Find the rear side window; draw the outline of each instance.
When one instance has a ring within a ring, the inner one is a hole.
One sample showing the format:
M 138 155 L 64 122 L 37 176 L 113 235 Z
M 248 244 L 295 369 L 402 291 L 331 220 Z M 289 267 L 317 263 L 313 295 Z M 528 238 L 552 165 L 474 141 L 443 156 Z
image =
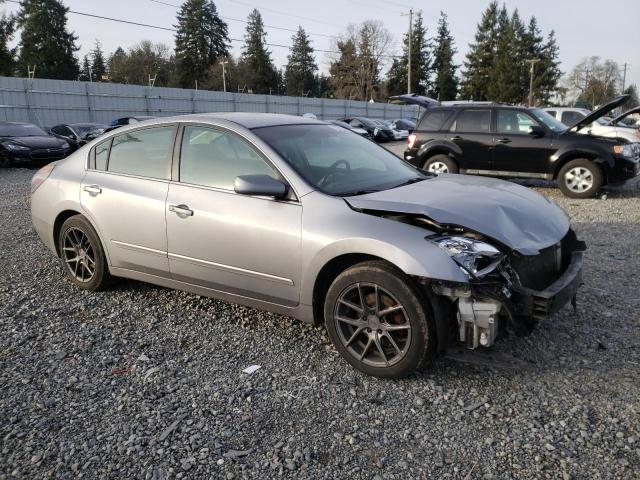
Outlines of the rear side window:
M 491 111 L 487 109 L 488 110 L 463 110 L 457 117 L 451 127 L 451 131 L 475 133 L 489 133 L 491 124 Z
M 169 169 L 175 131 L 175 126 L 160 127 L 131 131 L 114 137 L 110 151 L 107 167 L 108 172 L 120 173 L 162 179 L 169 178 Z
M 571 125 L 583 119 L 586 115 L 580 112 L 568 111 L 562 112 L 560 121 L 566 125 Z
M 430 112 L 426 112 L 421 121 L 418 129 L 424 131 L 439 131 L 452 112 L 452 110 L 435 110 Z
M 554 110 L 546 110 L 547 113 L 555 118 L 557 116 L 557 112 Z
M 256 151 L 235 135 L 206 127 L 187 126 L 184 130 L 180 159 L 180 181 L 193 184 L 207 186 L 229 190 L 233 190 L 236 177 L 241 175 L 256 174 L 265 174 L 277 178 L 276 173 Z
M 95 159 L 95 169 L 103 171 L 106 170 L 109 152 L 111 146 L 112 138 L 107 141 L 101 143 L 96 146 L 94 151 Z

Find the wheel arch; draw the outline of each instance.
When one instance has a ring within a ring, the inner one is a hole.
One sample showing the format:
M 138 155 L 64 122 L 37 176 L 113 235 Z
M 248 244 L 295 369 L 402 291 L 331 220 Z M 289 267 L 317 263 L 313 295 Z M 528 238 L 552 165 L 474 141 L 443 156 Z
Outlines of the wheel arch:
M 99 230 L 94 223 L 91 218 L 80 211 L 70 208 L 68 208 L 58 213 L 54 221 L 52 234 L 57 257 L 61 256 L 59 245 L 59 237 L 62 226 L 66 220 L 74 216 L 79 215 L 89 223 L 96 233 L 100 242 L 102 243 L 102 247 L 108 263 L 109 265 L 110 263 L 108 250 L 104 247 L 106 247 L 105 243 L 102 238 Z
M 605 171 L 601 165 L 605 160 L 602 160 L 597 152 L 583 150 L 578 151 L 569 151 L 557 157 L 554 162 L 553 173 L 553 179 L 557 180 L 560 171 L 568 162 L 579 159 L 585 159 L 591 161 L 600 168 L 604 178 L 606 179 Z
M 429 142 L 420 147 L 418 154 L 420 160 L 418 163 L 422 165 L 430 158 L 436 155 L 441 154 L 449 156 L 460 166 L 460 162 L 459 159 L 462 154 L 462 151 L 459 146 L 448 142 Z

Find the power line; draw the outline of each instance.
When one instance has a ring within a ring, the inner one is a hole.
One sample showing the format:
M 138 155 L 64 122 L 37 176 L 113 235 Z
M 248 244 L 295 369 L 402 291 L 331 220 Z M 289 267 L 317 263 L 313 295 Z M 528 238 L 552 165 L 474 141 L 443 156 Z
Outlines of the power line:
M 228 1 L 249 7 L 274 13 L 282 15 L 305 20 L 321 24 L 323 24 L 341 28 L 346 29 L 347 27 L 343 25 L 340 25 L 308 17 L 301 16 L 269 8 L 268 7 L 258 6 L 238 0 L 228 0 Z
M 273 29 L 286 31 L 295 33 L 298 31 L 294 29 L 283 27 L 264 24 L 265 27 Z M 178 8 L 182 7 L 180 5 L 171 3 L 159 0 L 150 0 L 148 1 L 163 5 Z M 242 23 L 247 24 L 249 21 L 241 19 L 219 15 L 219 17 L 226 20 L 238 22 Z M 336 38 L 336 35 L 330 35 L 321 33 L 309 32 L 305 32 L 309 35 L 318 36 L 328 38 Z

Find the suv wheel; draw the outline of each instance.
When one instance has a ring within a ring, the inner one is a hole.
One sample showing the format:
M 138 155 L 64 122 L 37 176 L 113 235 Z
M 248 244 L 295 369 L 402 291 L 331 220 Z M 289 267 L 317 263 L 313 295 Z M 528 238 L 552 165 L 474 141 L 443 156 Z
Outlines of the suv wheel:
M 111 276 L 109 272 L 106 258 L 101 244 L 97 234 L 89 222 L 79 214 L 66 220 L 61 228 L 58 240 L 59 248 L 67 276 L 76 286 L 84 290 L 94 291 L 102 289 L 111 282 Z
M 404 377 L 423 367 L 435 352 L 435 332 L 432 309 L 425 296 L 420 294 L 408 277 L 383 262 L 373 261 L 358 264 L 341 273 L 331 285 L 325 299 L 324 309 L 325 321 L 329 336 L 339 353 L 355 368 L 367 374 L 379 377 L 396 378 Z
M 439 174 L 442 173 L 458 173 L 459 169 L 455 161 L 448 156 L 443 154 L 438 154 L 428 159 L 423 166 L 423 170 L 433 173 Z
M 559 173 L 558 178 L 559 187 L 564 195 L 571 198 L 592 198 L 598 191 L 603 183 L 603 176 L 599 167 L 591 161 L 586 159 L 577 159 L 569 162 L 563 166 Z

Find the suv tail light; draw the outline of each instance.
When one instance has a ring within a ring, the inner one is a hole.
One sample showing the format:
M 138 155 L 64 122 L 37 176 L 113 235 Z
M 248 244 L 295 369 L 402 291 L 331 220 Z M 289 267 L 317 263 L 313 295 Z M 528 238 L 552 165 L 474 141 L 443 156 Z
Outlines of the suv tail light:
M 31 183 L 31 193 L 33 194 L 40 185 L 48 178 L 50 174 L 53 170 L 56 164 L 52 163 L 47 165 L 46 165 L 38 170 L 32 178 Z
M 407 144 L 409 149 L 413 148 L 416 142 L 417 138 L 418 137 L 414 134 L 410 134 L 407 138 Z

